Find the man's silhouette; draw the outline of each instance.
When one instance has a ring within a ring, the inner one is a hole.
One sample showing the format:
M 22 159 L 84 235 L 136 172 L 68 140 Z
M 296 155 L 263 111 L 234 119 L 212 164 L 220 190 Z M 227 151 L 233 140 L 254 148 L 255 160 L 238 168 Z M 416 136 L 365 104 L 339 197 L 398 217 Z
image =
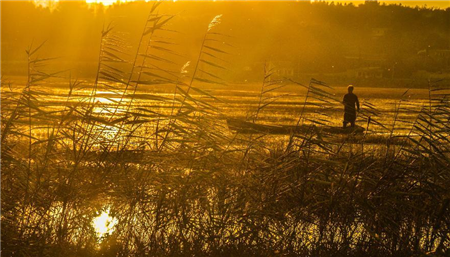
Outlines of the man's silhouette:
M 356 115 L 356 111 L 355 104 L 359 113 L 360 107 L 360 106 L 358 98 L 355 94 L 353 94 L 354 87 L 350 84 L 347 89 L 348 89 L 348 93 L 344 96 L 342 104 L 343 103 L 345 107 L 344 119 L 343 124 L 343 128 L 346 128 L 347 124 L 350 123 L 352 128 L 355 126 Z

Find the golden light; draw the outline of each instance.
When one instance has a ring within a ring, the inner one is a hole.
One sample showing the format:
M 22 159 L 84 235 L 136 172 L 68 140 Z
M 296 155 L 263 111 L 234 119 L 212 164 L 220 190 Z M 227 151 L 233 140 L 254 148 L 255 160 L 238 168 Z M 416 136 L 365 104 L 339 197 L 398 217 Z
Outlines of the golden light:
M 122 2 L 129 2 L 126 0 L 119 1 L 115 0 L 86 0 L 86 3 L 91 4 L 103 4 L 105 6 L 109 6 L 115 3 Z
M 56 8 L 59 2 L 59 0 L 32 0 L 32 1 L 35 5 L 36 6 L 45 8 L 49 8 L 52 11 Z
M 137 0 L 85 0 L 86 3 L 90 5 L 100 4 L 104 6 L 110 6 L 114 4 L 118 4 L 122 3 L 133 2 Z M 57 9 L 56 8 L 58 4 L 59 4 L 60 0 L 31 0 L 35 5 L 36 6 L 45 8 L 49 8 L 51 10 Z M 152 0 L 145 0 L 147 2 Z
M 101 237 L 107 233 L 110 233 L 114 231 L 114 227 L 117 223 L 118 222 L 115 218 L 110 216 L 110 210 L 109 208 L 104 211 L 97 217 L 93 219 L 93 226 L 98 236 Z
M 96 103 L 107 104 L 111 104 L 115 102 L 113 101 L 119 101 L 120 99 L 120 95 L 117 95 L 116 93 L 109 91 L 97 91 L 97 96 L 95 96 L 95 101 Z M 98 96 L 99 95 L 101 96 Z

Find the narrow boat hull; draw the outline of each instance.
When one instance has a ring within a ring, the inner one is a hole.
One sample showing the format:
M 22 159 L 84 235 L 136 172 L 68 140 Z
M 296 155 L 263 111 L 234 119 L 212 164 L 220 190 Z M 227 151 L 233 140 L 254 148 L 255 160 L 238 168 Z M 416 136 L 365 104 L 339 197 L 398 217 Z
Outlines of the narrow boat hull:
M 339 127 L 320 126 L 310 125 L 302 125 L 298 126 L 286 125 L 270 125 L 258 124 L 238 119 L 228 118 L 227 123 L 229 129 L 240 133 L 253 134 L 263 133 L 264 134 L 283 134 L 300 133 L 304 133 L 312 129 L 318 129 L 325 133 L 342 134 L 358 133 L 362 133 L 366 130 L 362 127 L 358 126 L 345 128 Z

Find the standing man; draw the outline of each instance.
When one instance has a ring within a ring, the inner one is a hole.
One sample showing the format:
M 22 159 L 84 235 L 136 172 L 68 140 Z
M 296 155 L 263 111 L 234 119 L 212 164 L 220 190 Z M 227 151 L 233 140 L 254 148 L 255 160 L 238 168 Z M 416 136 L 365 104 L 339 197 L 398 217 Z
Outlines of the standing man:
M 343 128 L 346 128 L 347 124 L 350 123 L 352 128 L 355 126 L 356 115 L 356 111 L 355 104 L 357 108 L 358 113 L 360 109 L 360 106 L 358 98 L 354 93 L 353 95 L 354 86 L 350 85 L 346 88 L 348 89 L 348 93 L 344 96 L 342 104 L 343 103 L 345 107 L 344 119 L 343 124 Z

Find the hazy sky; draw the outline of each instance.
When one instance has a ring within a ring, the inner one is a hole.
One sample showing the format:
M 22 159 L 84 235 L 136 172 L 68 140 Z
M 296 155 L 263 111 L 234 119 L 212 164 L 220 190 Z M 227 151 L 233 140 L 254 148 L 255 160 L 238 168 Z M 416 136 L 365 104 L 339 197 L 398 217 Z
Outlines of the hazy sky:
M 438 1 L 434 0 L 427 1 L 405 0 L 379 0 L 379 2 L 386 3 L 390 3 L 397 4 L 401 3 L 403 5 L 415 7 L 416 6 L 422 6 L 426 5 L 429 7 L 446 8 L 450 7 L 450 1 L 446 0 L 442 0 Z M 364 0 L 360 1 L 352 1 L 330 0 L 324 0 L 332 3 L 332 1 L 337 2 L 348 3 L 353 2 L 356 6 L 364 2 Z M 56 1 L 72 1 L 70 0 L 27 0 L 43 4 L 46 2 Z M 117 0 L 87 0 L 87 2 L 101 2 L 109 4 Z M 264 1 L 312 1 L 310 2 L 317 1 L 322 1 L 320 0 L 261 0 Z M 144 0 L 121 0 L 122 2 L 137 1 L 142 1 Z M 198 0 L 174 0 L 177 1 L 200 1 Z M 17 0 L 0 0 L 1 1 L 19 1 Z M 259 1 L 257 0 L 241 0 L 244 1 Z M 217 0 L 220 1 L 230 1 L 228 0 Z M 207 0 L 199 0 L 202 1 L 209 1 Z M 231 0 L 234 1 L 241 1 L 239 0 Z M 146 0 L 145 1 L 150 1 Z
M 441 1 L 411 1 L 405 0 L 401 1 L 393 0 L 389 0 L 387 1 L 380 1 L 378 2 L 389 4 L 399 4 L 399 3 L 406 6 L 414 6 L 412 7 L 419 6 L 424 6 L 425 4 L 429 7 L 433 7 L 444 8 L 450 7 L 450 1 L 445 0 Z M 365 2 L 363 1 L 333 1 L 336 2 L 348 3 L 352 2 L 356 5 L 363 3 Z M 331 2 L 334 0 L 327 0 L 325 1 Z

